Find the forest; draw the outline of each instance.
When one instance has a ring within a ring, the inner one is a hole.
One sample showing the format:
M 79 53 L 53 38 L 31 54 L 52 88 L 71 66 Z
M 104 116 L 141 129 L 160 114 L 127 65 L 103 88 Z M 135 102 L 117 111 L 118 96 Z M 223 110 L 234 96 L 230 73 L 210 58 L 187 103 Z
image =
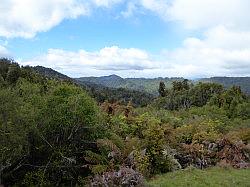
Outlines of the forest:
M 116 75 L 108 75 L 110 76 L 94 77 L 82 77 L 75 79 L 78 81 L 82 83 L 88 82 L 104 86 L 111 88 L 125 88 L 129 90 L 133 90 L 142 91 L 149 93 L 156 96 L 158 95 L 158 90 L 159 84 L 160 82 L 164 82 L 164 83 L 167 88 L 171 88 L 173 82 L 176 81 L 182 81 L 185 79 L 182 77 L 174 77 L 170 78 L 166 77 L 165 78 L 161 77 L 155 78 L 123 78 Z M 212 77 L 210 78 L 198 78 L 191 80 L 189 80 L 190 83 L 195 84 L 200 83 L 198 82 L 209 83 L 217 83 L 223 85 L 224 88 L 229 88 L 233 86 L 234 85 L 240 86 L 242 90 L 243 91 L 248 94 L 250 94 L 250 77 Z
M 0 185 L 7 186 L 112 186 L 158 186 L 150 182 L 155 176 L 164 175 L 176 175 L 181 181 L 183 177 L 179 172 L 199 173 L 205 176 L 204 171 L 211 175 L 217 167 L 219 171 L 226 168 L 233 173 L 237 171 L 249 177 L 250 157 L 250 95 L 238 85 L 225 86 L 212 81 L 203 81 L 195 83 L 189 80 L 181 78 L 174 78 L 168 86 L 163 80 L 153 86 L 157 88 L 157 95 L 141 90 L 131 90 L 124 88 L 112 88 L 94 83 L 89 80 L 84 82 L 57 73 L 53 70 L 40 67 L 21 66 L 12 59 L 1 58 L 0 63 L 0 164 Z M 244 186 L 250 185 L 249 181 L 243 181 Z

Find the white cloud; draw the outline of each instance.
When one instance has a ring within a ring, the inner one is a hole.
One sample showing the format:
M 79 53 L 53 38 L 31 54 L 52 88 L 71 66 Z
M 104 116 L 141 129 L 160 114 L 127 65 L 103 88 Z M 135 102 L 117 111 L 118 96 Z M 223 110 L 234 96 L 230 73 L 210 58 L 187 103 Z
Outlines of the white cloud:
M 168 22 L 171 21 L 181 23 L 185 28 L 196 30 L 203 30 L 202 38 L 190 37 L 183 41 L 183 45 L 176 49 L 166 52 L 166 59 L 172 66 L 172 71 L 175 75 L 190 76 L 202 76 L 225 75 L 237 76 L 240 75 L 250 75 L 250 13 L 249 9 L 250 5 L 250 0 L 167 0 L 140 0 L 140 5 L 145 9 L 152 11 Z
M 192 38 L 188 38 L 183 42 L 183 46 L 179 48 L 172 51 L 165 51 L 165 55 L 167 56 L 169 61 L 177 66 L 184 67 L 188 66 L 194 68 L 192 69 L 197 71 L 186 72 L 193 76 L 216 76 L 220 75 L 237 76 L 241 75 L 248 76 L 250 75 L 250 32 L 235 31 L 231 31 L 223 27 L 217 27 L 206 31 L 204 39 Z
M 128 1 L 127 8 L 126 10 L 121 12 L 121 15 L 125 18 L 127 18 L 133 16 L 134 12 L 138 10 L 136 5 L 135 1 L 130 1 L 129 3 Z
M 167 21 L 177 21 L 183 24 L 187 28 L 192 29 L 209 28 L 221 25 L 225 26 L 229 28 L 248 29 L 250 28 L 250 13 L 249 9 L 250 5 L 250 0 L 135 0 L 134 3 L 138 6 L 142 7 L 155 13 L 162 18 Z
M 110 72 L 127 71 L 140 71 L 146 69 L 150 69 L 155 68 L 157 64 L 151 60 L 150 55 L 146 52 L 142 50 L 133 48 L 125 49 L 120 48 L 116 46 L 106 47 L 99 51 L 93 52 L 88 52 L 84 50 L 80 50 L 76 52 L 72 52 L 58 49 L 50 49 L 47 54 L 41 56 L 33 59 L 29 61 L 19 62 L 24 65 L 41 65 L 59 70 L 71 76 L 75 77 L 77 72 L 77 75 L 86 76 L 95 75 L 99 73 L 106 74 L 106 72 Z
M 124 1 L 125 0 L 93 0 L 93 2 L 96 6 L 103 7 L 111 7 L 112 5 L 120 3 Z
M 72 19 L 76 18 L 81 15 L 87 15 L 89 12 L 87 4 L 77 0 L 30 0 L 1 0 L 0 7 L 0 36 L 7 37 L 19 37 L 30 38 L 34 37 L 37 32 L 46 31 L 57 25 L 65 19 Z
M 158 54 L 156 57 L 143 50 L 134 48 L 124 49 L 115 46 L 103 48 L 99 51 L 92 52 L 81 50 L 74 52 L 57 49 L 51 49 L 45 54 L 39 57 L 20 63 L 32 65 L 41 65 L 53 68 L 74 77 L 80 76 L 101 75 L 116 73 L 122 76 L 137 77 L 179 76 L 190 77 L 227 75 L 230 76 L 250 76 L 250 0 L 52 0 L 2 0 L 0 6 L 0 36 L 9 37 L 22 37 L 29 38 L 34 36 L 39 32 L 46 31 L 57 25 L 65 19 L 73 19 L 83 15 L 89 15 L 94 7 L 101 7 L 110 8 L 116 4 L 127 3 L 127 10 L 121 12 L 123 17 L 129 17 L 135 15 L 134 12 L 143 12 L 141 9 L 151 11 L 166 21 L 180 22 L 185 28 L 197 30 L 202 37 L 195 36 L 186 38 L 181 46 L 176 49 L 166 50 L 164 54 Z M 0 46 L 0 55 L 9 53 L 5 47 Z
M 237 28 L 243 29 L 250 28 L 250 13 L 249 9 L 250 5 L 250 0 L 187 0 L 173 0 L 172 5 L 168 8 L 168 12 L 169 19 L 176 21 L 180 21 L 187 27 L 193 29 L 214 27 L 219 25 L 223 25 L 229 28 Z
M 250 28 L 250 11 L 248 10 L 250 6 L 250 0 L 168 0 L 35 0 L 1 0 L 0 7 L 0 36 L 7 37 L 17 37 L 32 38 L 39 32 L 47 31 L 60 23 L 65 19 L 73 19 L 83 15 L 89 15 L 94 7 L 102 7 L 111 8 L 113 5 L 127 3 L 127 10 L 121 11 L 121 13 L 125 18 L 133 15 L 135 11 L 141 12 L 141 8 L 151 11 L 167 21 L 179 21 L 189 28 L 193 29 L 214 27 L 220 25 L 226 26 L 228 28 L 232 28 L 245 29 Z
M 0 36 L 8 38 L 19 37 L 28 38 L 32 38 L 39 32 L 43 32 L 47 31 L 56 26 L 66 19 L 74 19 L 80 16 L 86 16 L 91 14 L 92 9 L 96 8 L 101 7 L 109 8 L 116 4 L 123 2 L 125 0 L 1 0 L 0 7 Z
M 205 39 L 201 40 L 197 38 L 189 38 L 184 41 L 182 47 L 165 52 L 156 56 L 148 53 L 140 49 L 131 48 L 127 49 L 120 48 L 116 46 L 103 48 L 99 51 L 93 52 L 89 52 L 84 50 L 80 50 L 76 52 L 72 52 L 58 49 L 50 49 L 48 53 L 28 61 L 20 62 L 25 65 L 41 65 L 55 69 L 72 77 L 87 76 L 97 76 L 115 74 L 126 77 L 172 77 L 174 76 L 192 78 L 196 77 L 223 76 L 250 76 L 250 46 L 241 49 L 228 46 L 228 48 L 221 48 L 221 43 L 213 44 L 216 37 L 220 37 L 221 27 L 213 30 L 209 31 Z M 229 42 L 234 40 L 242 35 L 242 33 L 234 34 L 236 33 L 231 34 L 230 31 L 225 30 L 225 37 L 228 37 Z M 211 34 L 213 32 L 216 34 Z
M 5 57 L 10 57 L 10 53 L 4 46 L 0 45 L 0 58 Z
M 160 17 L 166 20 L 168 19 L 169 13 L 168 15 L 169 7 L 169 0 L 139 0 L 139 4 L 146 9 L 147 9 L 158 14 Z

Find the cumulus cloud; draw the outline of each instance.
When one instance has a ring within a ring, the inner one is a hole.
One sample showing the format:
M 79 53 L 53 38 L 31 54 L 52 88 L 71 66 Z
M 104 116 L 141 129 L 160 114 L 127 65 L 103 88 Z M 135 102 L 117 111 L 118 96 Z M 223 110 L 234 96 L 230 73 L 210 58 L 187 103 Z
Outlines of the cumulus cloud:
M 24 37 L 29 38 L 35 36 L 37 32 L 46 31 L 57 25 L 65 19 L 73 19 L 83 15 L 89 15 L 94 7 L 101 7 L 110 8 L 116 4 L 126 4 L 128 9 L 121 11 L 122 17 L 128 17 L 133 16 L 136 11 L 143 12 L 141 9 L 153 12 L 167 22 L 171 21 L 180 23 L 186 28 L 198 31 L 200 37 L 195 36 L 186 38 L 181 46 L 175 49 L 167 50 L 160 54 L 151 54 L 141 49 L 130 48 L 126 49 L 120 48 L 116 46 L 108 47 L 92 52 L 84 50 L 74 51 L 67 51 L 59 49 L 49 49 L 47 53 L 43 55 L 20 63 L 28 65 L 41 65 L 53 68 L 74 77 L 80 76 L 101 75 L 105 75 L 115 73 L 127 77 L 143 77 L 174 76 L 195 77 L 224 75 L 231 76 L 250 76 L 250 13 L 249 9 L 250 5 L 250 0 L 158 0 L 57 0 L 53 1 L 49 0 L 38 0 L 34 2 L 33 0 L 2 0 L 0 7 L 0 36 L 9 37 Z M 0 46 L 0 54 L 7 54 L 8 52 L 5 47 Z
M 121 0 L 1 0 L 0 7 L 0 35 L 7 38 L 20 37 L 27 38 L 31 38 L 35 36 L 38 32 L 44 32 L 49 30 L 59 24 L 66 19 L 74 19 L 80 16 L 85 16 L 90 15 L 92 9 L 99 7 L 110 7 L 115 4 L 123 1 Z
M 87 15 L 89 12 L 87 4 L 76 0 L 58 0 L 54 1 L 48 0 L 21 0 L 2 0 L 0 4 L 0 36 L 9 37 L 19 37 L 30 38 L 34 37 L 37 32 L 47 31 L 53 27 L 57 25 L 65 19 L 71 19 L 76 18 L 81 15 Z
M 32 38 L 39 32 L 47 31 L 60 23 L 65 19 L 73 19 L 85 15 L 89 15 L 94 7 L 105 7 L 109 8 L 116 4 L 127 4 L 127 10 L 124 10 L 120 13 L 125 17 L 133 16 L 135 11 L 140 11 L 141 8 L 151 11 L 162 18 L 167 21 L 179 21 L 188 28 L 194 29 L 201 28 L 208 28 L 223 25 L 229 28 L 239 28 L 243 29 L 250 28 L 250 13 L 248 9 L 250 6 L 250 1 L 248 0 L 197 0 L 142 0 L 62 0 L 21 0 L 2 0 L 0 4 L 0 36 L 7 37 L 17 37 Z
M 248 0 L 187 0 L 136 0 L 138 1 L 133 1 L 135 4 L 153 12 L 158 15 L 162 18 L 167 21 L 178 21 L 183 24 L 187 28 L 192 29 L 209 28 L 218 26 L 223 25 L 229 28 L 248 29 L 250 28 L 250 11 L 249 13 L 250 1 Z
M 168 8 L 168 19 L 175 20 L 182 22 L 187 28 L 195 29 L 202 28 L 207 28 L 214 27 L 219 25 L 223 25 L 230 28 L 236 28 L 245 29 L 250 28 L 250 11 L 249 13 L 250 1 L 248 0 L 187 0 L 174 0 Z
M 165 50 L 162 54 L 154 55 L 150 54 L 144 50 L 132 48 L 126 49 L 120 48 L 116 46 L 106 47 L 98 51 L 92 52 L 81 50 L 74 52 L 57 49 L 50 49 L 47 54 L 35 58 L 29 61 L 20 62 L 25 65 L 41 65 L 55 69 L 70 76 L 75 77 L 84 76 L 117 74 L 126 77 L 170 77 L 174 76 L 191 78 L 198 77 L 221 76 L 250 76 L 250 46 L 243 48 L 238 48 L 227 46 L 227 48 L 221 48 L 221 43 L 214 44 L 214 42 L 224 29 L 218 28 L 208 32 L 207 37 L 203 40 L 196 38 L 189 38 L 184 41 L 182 47 L 172 50 Z M 226 30 L 224 31 L 229 34 L 224 36 L 231 40 L 239 37 L 243 34 L 239 32 L 237 37 L 234 32 L 231 36 L 230 31 Z M 213 32 L 216 34 L 211 34 Z
M 250 75 L 250 32 L 246 32 L 238 31 L 240 32 L 231 31 L 223 27 L 217 27 L 207 31 L 204 39 L 194 38 L 188 38 L 183 42 L 183 46 L 177 49 L 170 51 L 165 51 L 165 55 L 167 56 L 169 61 L 170 61 L 176 65 L 184 67 L 187 66 L 192 67 L 195 71 L 189 73 L 195 76 L 216 76 L 220 75 L 237 76 L 241 75 L 248 76 Z
M 98 51 L 94 52 L 89 52 L 84 50 L 80 50 L 76 52 L 67 51 L 59 49 L 49 49 L 47 54 L 35 58 L 29 61 L 21 62 L 21 64 L 26 65 L 41 65 L 59 70 L 61 70 L 67 74 L 75 77 L 76 73 L 81 76 L 88 75 L 88 76 L 95 72 L 96 73 L 114 72 L 123 71 L 140 71 L 146 69 L 155 69 L 158 63 L 153 61 L 148 53 L 142 50 L 133 48 L 124 49 L 116 46 L 111 47 L 106 47 Z

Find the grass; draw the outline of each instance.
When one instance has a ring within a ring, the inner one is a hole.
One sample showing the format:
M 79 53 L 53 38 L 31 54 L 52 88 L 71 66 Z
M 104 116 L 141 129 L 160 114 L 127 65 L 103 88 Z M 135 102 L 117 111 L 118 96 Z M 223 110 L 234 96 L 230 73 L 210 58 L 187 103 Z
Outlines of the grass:
M 234 169 L 212 168 L 204 170 L 192 169 L 173 172 L 157 176 L 147 182 L 148 187 L 188 187 L 243 187 L 250 187 L 250 169 L 242 169 L 240 170 Z

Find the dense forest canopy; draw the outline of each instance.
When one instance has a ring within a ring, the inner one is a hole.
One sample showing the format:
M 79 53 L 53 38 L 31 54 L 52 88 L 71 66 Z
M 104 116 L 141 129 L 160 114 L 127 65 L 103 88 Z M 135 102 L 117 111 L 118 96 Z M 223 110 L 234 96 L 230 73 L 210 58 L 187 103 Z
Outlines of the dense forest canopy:
M 99 102 L 109 101 L 110 102 L 120 102 L 121 104 L 125 104 L 129 102 L 130 101 L 132 101 L 135 106 L 145 106 L 151 102 L 155 97 L 155 96 L 151 94 L 144 91 L 141 91 L 122 88 L 108 87 L 107 87 L 101 84 L 94 83 L 90 81 L 79 81 L 78 79 L 74 79 L 60 73 L 52 69 L 43 67 L 41 66 L 37 66 L 32 68 L 36 72 L 49 78 L 57 79 L 74 83 L 79 86 L 84 88 L 87 92 Z
M 215 83 L 201 83 L 193 84 L 185 79 L 173 80 L 170 87 L 161 81 L 155 85 L 159 93 L 156 98 L 143 92 L 137 91 L 129 91 L 123 88 L 108 88 L 88 83 L 83 84 L 64 75 L 58 74 L 53 70 L 40 67 L 21 67 L 15 61 L 7 59 L 0 59 L 0 153 L 0 183 L 9 186 L 128 186 L 143 185 L 146 178 L 159 174 L 187 168 L 192 166 L 201 169 L 214 166 L 242 168 L 248 168 L 250 159 L 250 105 L 249 96 L 244 93 L 239 86 L 232 86 L 226 90 L 222 85 Z
M 167 88 L 171 88 L 174 81 L 181 81 L 185 80 L 182 78 L 175 77 L 171 78 L 122 78 L 116 75 L 109 75 L 111 76 L 95 77 L 82 77 L 75 80 L 77 80 L 81 82 L 88 82 L 112 88 L 125 88 L 131 90 L 137 90 L 147 92 L 154 95 L 158 95 L 158 86 L 160 82 L 164 82 L 164 83 Z M 222 85 L 226 88 L 229 88 L 235 85 L 236 86 L 240 86 L 243 92 L 250 94 L 250 77 L 213 77 L 211 78 L 204 78 L 192 80 L 189 81 L 193 83 L 194 84 L 196 84 L 200 82 L 217 83 Z
M 198 81 L 205 82 L 211 82 L 221 84 L 226 88 L 229 88 L 233 86 L 231 85 L 236 85 L 241 87 L 242 91 L 250 95 L 250 77 L 210 77 L 212 78 L 201 79 Z
M 102 85 L 107 87 L 114 88 L 125 88 L 131 90 L 137 90 L 147 92 L 151 94 L 156 95 L 158 94 L 157 90 L 158 88 L 159 82 L 163 81 L 166 85 L 166 86 L 171 87 L 172 82 L 174 81 L 183 80 L 183 78 L 157 78 L 153 79 L 139 78 L 122 78 L 116 75 L 109 75 L 111 76 L 95 77 L 82 77 L 77 79 L 78 81 L 85 82 L 89 82 Z

